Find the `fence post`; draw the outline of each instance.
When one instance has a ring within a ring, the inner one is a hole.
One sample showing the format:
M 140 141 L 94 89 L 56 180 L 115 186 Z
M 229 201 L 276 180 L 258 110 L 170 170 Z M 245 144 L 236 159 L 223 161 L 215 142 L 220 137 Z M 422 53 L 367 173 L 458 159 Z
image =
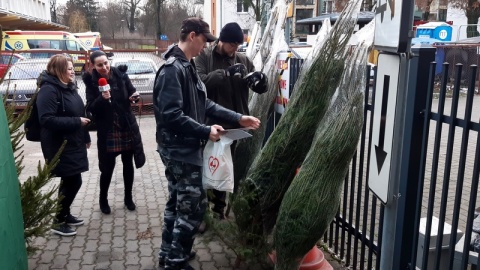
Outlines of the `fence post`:
M 389 193 L 393 196 L 389 203 L 385 206 L 383 232 L 382 239 L 393 239 L 393 245 L 387 245 L 384 240 L 381 250 L 381 262 L 380 269 L 415 269 L 416 254 L 421 206 L 421 196 L 423 185 L 423 172 L 420 172 L 422 141 L 424 134 L 423 127 L 427 93 L 428 79 L 428 72 L 431 62 L 435 60 L 435 48 L 429 47 L 421 47 L 412 49 L 405 76 L 400 76 L 399 80 L 405 79 L 399 83 L 399 90 L 406 89 L 398 92 L 395 118 Z

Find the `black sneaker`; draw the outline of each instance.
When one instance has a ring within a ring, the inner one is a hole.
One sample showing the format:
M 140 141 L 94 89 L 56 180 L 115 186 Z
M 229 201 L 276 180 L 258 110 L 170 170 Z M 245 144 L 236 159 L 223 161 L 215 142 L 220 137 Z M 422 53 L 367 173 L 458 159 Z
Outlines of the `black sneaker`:
M 52 226 L 51 231 L 56 234 L 64 236 L 73 236 L 77 234 L 77 232 L 68 225 L 65 223 L 59 223 L 61 224 L 56 224 Z
M 66 216 L 65 221 L 66 224 L 72 226 L 79 226 L 84 224 L 84 221 L 70 214 Z
M 161 267 L 165 267 L 166 258 L 162 256 L 160 256 L 159 259 L 159 266 Z M 193 260 L 195 258 L 196 254 L 196 252 L 195 251 L 191 251 L 189 255 L 189 259 L 188 257 L 187 261 Z

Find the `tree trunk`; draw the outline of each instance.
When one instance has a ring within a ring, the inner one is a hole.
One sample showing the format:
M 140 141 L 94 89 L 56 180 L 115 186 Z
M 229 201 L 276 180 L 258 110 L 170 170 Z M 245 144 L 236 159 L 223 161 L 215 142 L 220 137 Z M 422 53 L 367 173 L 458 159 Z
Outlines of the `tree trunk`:
M 156 17 L 156 39 L 160 39 L 161 33 L 162 35 L 161 26 L 161 20 L 160 16 L 161 12 L 161 8 L 162 0 L 156 0 L 155 2 L 156 14 L 155 19 Z
M 480 34 L 477 29 L 478 24 L 478 20 L 480 16 L 480 9 L 478 8 L 471 8 L 473 9 L 468 9 L 466 10 L 467 22 L 469 26 L 467 28 L 467 33 L 466 33 L 468 38 L 473 37 L 479 36 Z

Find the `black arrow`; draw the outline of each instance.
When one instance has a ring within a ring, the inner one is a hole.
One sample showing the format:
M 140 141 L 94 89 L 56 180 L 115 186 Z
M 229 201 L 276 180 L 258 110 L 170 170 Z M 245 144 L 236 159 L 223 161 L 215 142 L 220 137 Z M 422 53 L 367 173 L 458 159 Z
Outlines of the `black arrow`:
M 376 145 L 375 144 L 375 149 L 377 164 L 378 172 L 380 175 L 380 172 L 382 168 L 387 155 L 383 148 L 384 148 L 385 133 L 386 117 L 388 100 L 389 86 L 390 76 L 386 75 L 384 75 L 383 93 L 382 98 L 381 116 L 380 123 L 380 129 L 378 146 Z

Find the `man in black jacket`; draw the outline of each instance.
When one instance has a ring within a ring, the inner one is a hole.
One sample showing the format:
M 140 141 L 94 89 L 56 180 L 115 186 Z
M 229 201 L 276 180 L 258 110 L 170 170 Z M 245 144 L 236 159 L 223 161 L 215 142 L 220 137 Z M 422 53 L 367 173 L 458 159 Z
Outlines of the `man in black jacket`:
M 242 115 L 226 109 L 206 98 L 205 86 L 197 74 L 192 58 L 198 55 L 205 46 L 206 42 L 213 42 L 216 38 L 209 32 L 209 25 L 205 22 L 198 18 L 189 18 L 183 21 L 178 45 L 172 46 L 162 55 L 167 61 L 157 73 L 154 89 L 154 104 L 155 116 L 157 124 L 156 135 L 158 150 L 165 166 L 165 174 L 168 181 L 169 196 L 164 213 L 164 225 L 158 263 L 166 269 L 193 269 L 187 262 L 196 255 L 191 252 L 194 240 L 194 236 L 203 218 L 207 204 L 206 194 L 202 186 L 202 169 L 203 149 L 207 140 L 217 141 L 220 137 L 223 127 L 217 124 L 205 125 L 206 116 L 214 117 L 232 124 L 236 123 L 243 127 L 258 128 L 261 122 L 255 117 Z
M 259 94 L 265 93 L 268 89 L 267 77 L 261 72 L 256 72 L 252 61 L 244 54 L 236 52 L 239 45 L 243 43 L 244 37 L 243 31 L 236 22 L 225 24 L 220 33 L 219 40 L 210 47 L 203 50 L 201 54 L 195 58 L 195 62 L 198 73 L 205 84 L 207 89 L 207 97 L 213 101 L 226 108 L 242 114 L 249 114 L 248 106 L 249 88 Z M 214 205 L 213 210 L 221 220 L 224 218 L 224 209 L 226 205 L 226 192 L 222 191 L 212 190 L 213 196 L 209 198 Z M 225 128 L 236 128 L 239 126 L 221 122 L 219 123 Z M 235 149 L 236 143 L 234 142 L 231 146 L 232 159 L 235 157 Z M 213 119 L 207 119 L 207 125 L 216 121 Z M 235 186 L 238 186 L 238 179 L 235 178 Z

